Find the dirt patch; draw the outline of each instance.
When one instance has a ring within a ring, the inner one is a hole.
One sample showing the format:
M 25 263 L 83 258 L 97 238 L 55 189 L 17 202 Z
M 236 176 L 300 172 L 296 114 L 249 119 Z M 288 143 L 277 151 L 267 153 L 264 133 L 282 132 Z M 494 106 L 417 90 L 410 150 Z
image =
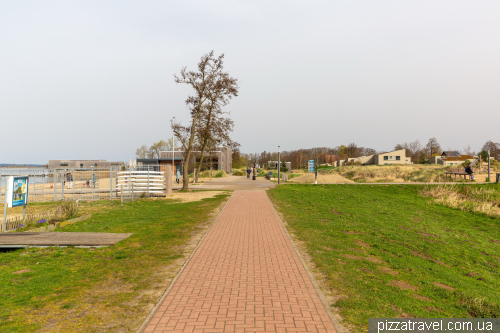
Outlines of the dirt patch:
M 409 230 L 411 230 L 411 228 L 404 226 L 399 226 L 398 228 Z
M 466 274 L 463 276 L 472 277 L 480 275 L 478 273 L 470 272 Z
M 358 256 L 347 254 L 346 254 L 343 256 L 349 259 L 356 260 L 362 260 L 366 258 L 359 256 Z
M 432 299 L 428 298 L 427 297 L 416 294 L 412 294 L 411 296 L 417 299 L 425 301 L 432 301 Z
M 411 253 L 416 256 L 433 261 L 437 263 L 446 267 L 450 267 L 450 266 L 438 260 L 434 259 L 431 257 L 427 255 L 421 254 L 415 251 L 412 251 Z
M 383 263 L 383 261 L 375 257 L 366 257 L 365 259 L 373 263 Z
M 324 246 L 323 249 L 329 251 L 334 251 L 334 249 L 326 246 Z
M 452 291 L 455 291 L 456 289 L 452 287 L 448 286 L 447 285 L 436 282 L 433 282 L 434 285 L 441 288 Z
M 17 271 L 16 271 L 11 274 L 20 274 L 24 273 L 33 272 L 29 269 L 25 269 Z
M 228 193 L 225 191 L 212 191 L 190 192 L 179 192 L 177 191 L 172 194 L 168 199 L 175 200 L 180 200 L 183 202 L 188 202 L 199 201 L 203 199 L 216 197 L 215 196 L 217 195 L 224 194 Z
M 398 280 L 393 280 L 388 283 L 391 285 L 397 287 L 403 290 L 417 290 L 418 288 L 409 284 L 406 282 Z
M 370 245 L 364 242 L 360 241 L 357 241 L 353 243 L 362 247 L 366 247 L 368 250 L 370 247 Z
M 384 266 L 379 266 L 379 270 L 383 272 L 384 273 L 385 273 L 395 276 L 399 274 L 399 273 L 395 271 L 388 267 Z
M 333 209 L 332 212 L 333 214 L 337 215 L 341 215 L 344 213 L 342 212 L 341 212 L 335 209 Z
M 347 231 L 343 233 L 348 234 L 362 234 L 367 235 L 365 233 L 353 231 Z

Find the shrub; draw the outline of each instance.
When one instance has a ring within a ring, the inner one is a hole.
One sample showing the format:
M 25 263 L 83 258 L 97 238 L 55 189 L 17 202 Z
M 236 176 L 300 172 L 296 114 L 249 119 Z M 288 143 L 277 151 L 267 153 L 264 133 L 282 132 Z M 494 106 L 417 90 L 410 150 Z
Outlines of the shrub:
M 64 216 L 65 218 L 69 218 L 77 214 L 77 208 L 75 202 L 71 201 L 66 201 L 61 204 L 61 208 Z
M 215 175 L 216 178 L 225 177 L 227 176 L 226 172 L 222 170 L 218 171 Z
M 244 176 L 245 174 L 240 170 L 234 170 L 232 174 L 234 176 Z

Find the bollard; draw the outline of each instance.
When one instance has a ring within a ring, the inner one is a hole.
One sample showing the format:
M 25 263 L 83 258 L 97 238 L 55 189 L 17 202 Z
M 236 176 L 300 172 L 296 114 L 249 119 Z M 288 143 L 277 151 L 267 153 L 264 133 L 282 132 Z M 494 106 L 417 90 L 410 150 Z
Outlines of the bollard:
M 172 195 L 172 179 L 173 169 L 171 165 L 166 165 L 165 177 L 166 187 L 166 197 L 168 197 Z

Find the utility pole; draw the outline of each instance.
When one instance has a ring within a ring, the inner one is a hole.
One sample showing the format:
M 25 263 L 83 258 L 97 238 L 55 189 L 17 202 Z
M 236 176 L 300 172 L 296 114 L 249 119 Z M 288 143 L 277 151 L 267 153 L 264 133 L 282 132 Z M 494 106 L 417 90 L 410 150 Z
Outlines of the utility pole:
M 488 150 L 488 181 L 491 182 L 490 167 L 490 150 Z
M 280 184 L 280 146 L 278 146 L 278 184 Z

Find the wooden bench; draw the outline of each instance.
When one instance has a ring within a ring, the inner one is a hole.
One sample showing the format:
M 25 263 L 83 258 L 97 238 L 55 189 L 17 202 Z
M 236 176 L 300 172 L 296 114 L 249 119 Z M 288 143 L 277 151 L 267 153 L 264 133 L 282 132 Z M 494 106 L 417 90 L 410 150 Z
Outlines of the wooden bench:
M 468 176 L 471 181 L 472 179 L 472 175 L 471 175 L 467 173 L 459 172 L 445 172 L 445 175 L 454 175 L 456 179 L 458 175 L 459 178 L 461 178 L 461 176 L 464 176 L 464 181 Z

